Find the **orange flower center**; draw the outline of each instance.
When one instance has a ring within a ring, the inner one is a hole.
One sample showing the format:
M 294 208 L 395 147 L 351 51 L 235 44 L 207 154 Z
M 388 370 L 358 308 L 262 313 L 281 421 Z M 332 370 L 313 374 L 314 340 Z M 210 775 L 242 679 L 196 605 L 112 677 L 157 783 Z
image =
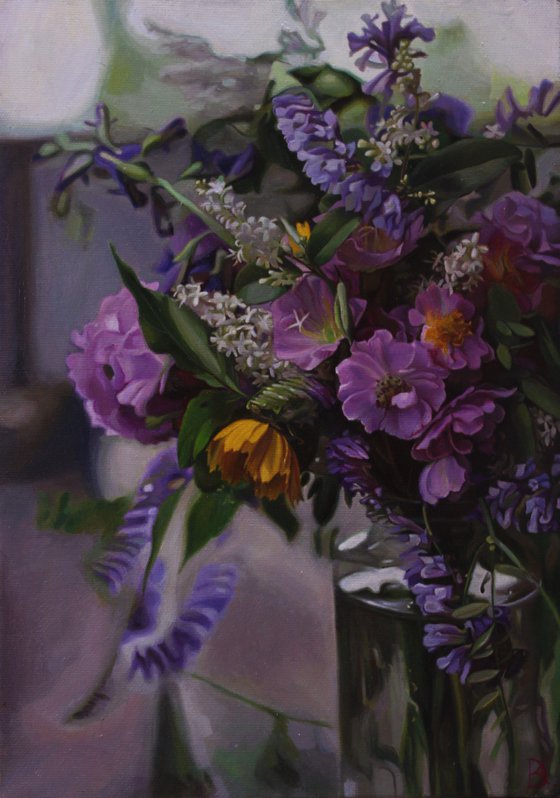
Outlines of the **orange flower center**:
M 424 334 L 424 340 L 433 344 L 447 354 L 451 347 L 458 347 L 462 345 L 465 339 L 472 334 L 471 324 L 457 309 L 447 314 L 439 316 L 429 311 L 426 315 L 426 328 Z

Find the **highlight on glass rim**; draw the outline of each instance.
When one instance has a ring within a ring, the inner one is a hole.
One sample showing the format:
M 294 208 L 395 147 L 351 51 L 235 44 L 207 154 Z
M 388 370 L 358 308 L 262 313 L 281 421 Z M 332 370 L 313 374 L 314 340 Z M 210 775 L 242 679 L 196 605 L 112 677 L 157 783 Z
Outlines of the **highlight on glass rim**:
M 198 4 L 178 2 L 168 8 L 132 1 L 99 12 L 112 32 L 111 73 L 99 85 L 86 124 L 71 123 L 0 149 L 5 182 L 6 256 L 24 259 L 6 293 L 7 327 L 18 339 L 0 410 L 6 453 L 6 598 L 7 796 L 20 797 L 340 796 L 457 798 L 558 795 L 560 786 L 560 86 L 557 73 L 504 82 L 488 48 L 488 78 L 477 70 L 469 24 L 482 31 L 482 4 L 421 3 L 290 0 L 278 4 L 274 45 L 264 49 L 271 23 L 253 0 L 228 11 L 212 2 L 216 36 L 235 12 L 264 43 L 261 55 L 224 54 L 197 32 Z M 58 381 L 32 373 L 55 328 L 63 331 L 64 370 Z M 529 38 L 554 4 L 522 2 Z M 502 39 L 516 46 L 519 23 L 502 14 Z M 560 45 L 551 20 L 540 60 Z M 32 252 L 41 246 L 42 277 L 33 281 Z M 465 65 L 455 86 L 444 68 L 454 60 Z M 175 12 L 193 19 L 192 33 L 176 28 Z M 490 30 L 500 10 L 493 8 L 484 24 Z

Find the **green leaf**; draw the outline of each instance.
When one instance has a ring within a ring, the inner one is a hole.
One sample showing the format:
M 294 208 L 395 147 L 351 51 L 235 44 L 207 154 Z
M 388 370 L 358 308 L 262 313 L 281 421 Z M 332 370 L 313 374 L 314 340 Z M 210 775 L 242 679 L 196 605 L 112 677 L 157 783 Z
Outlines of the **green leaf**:
M 297 535 L 300 526 L 298 518 L 289 506 L 284 496 L 281 496 L 273 501 L 265 498 L 261 499 L 261 505 L 265 514 L 285 533 L 287 540 L 291 542 Z
M 467 678 L 467 682 L 470 684 L 475 684 L 482 683 L 493 680 L 499 675 L 500 671 L 496 669 L 484 669 L 486 670 L 475 671 L 470 674 Z
M 481 614 L 487 610 L 490 606 L 489 602 L 485 601 L 478 602 L 473 602 L 462 606 L 453 611 L 452 616 L 457 619 L 466 620 Z
M 433 154 L 428 156 L 421 161 L 410 176 L 409 184 L 411 188 L 417 191 L 434 191 L 439 199 L 451 199 L 463 196 L 489 183 L 498 177 L 513 163 L 521 159 L 522 153 L 517 147 L 504 141 L 485 139 L 469 139 L 456 142 Z
M 311 261 L 319 266 L 324 264 L 332 258 L 338 248 L 356 229 L 360 224 L 360 218 L 354 214 L 348 212 L 341 208 L 337 208 L 328 212 L 324 217 L 312 230 L 307 247 L 307 253 Z
M 211 234 L 211 231 L 207 230 L 190 240 L 178 254 L 174 256 L 173 261 L 175 263 L 184 262 L 188 265 L 195 253 L 199 243 L 207 236 Z
M 143 584 L 145 588 L 150 573 L 160 551 L 170 522 L 184 489 L 179 489 L 165 499 L 160 506 L 152 531 L 151 549 L 147 565 L 145 570 Z
M 273 286 L 257 282 L 247 284 L 237 292 L 237 296 L 248 305 L 257 305 L 267 303 L 273 301 L 283 295 L 289 290 L 289 286 Z
M 535 405 L 547 413 L 560 420 L 560 395 L 539 380 L 532 378 L 527 378 L 522 381 L 522 390 L 526 397 Z
M 110 246 L 124 284 L 132 294 L 137 302 L 142 330 L 147 344 L 153 352 L 170 354 L 180 368 L 192 372 L 211 385 L 225 386 L 239 393 L 239 389 L 234 380 L 231 367 L 224 355 L 216 351 L 209 342 L 209 328 L 191 309 L 182 307 L 168 296 L 144 287 L 133 270 L 118 255 L 115 248 Z
M 525 402 L 521 402 L 512 406 L 509 412 L 510 429 L 515 451 L 518 458 L 517 462 L 525 462 L 530 458 L 535 456 L 536 450 L 536 446 L 533 421 L 528 408 Z
M 68 492 L 64 492 L 55 497 L 45 493 L 40 493 L 38 498 L 37 523 L 39 529 L 52 529 L 69 534 L 100 533 L 105 537 L 111 537 L 121 525 L 125 514 L 131 506 L 132 502 L 129 497 L 121 497 L 112 500 L 100 499 L 91 499 L 73 500 Z
M 196 397 L 190 401 L 182 420 L 178 438 L 178 461 L 181 468 L 190 467 L 198 456 L 205 448 L 213 435 L 217 430 L 229 422 L 235 407 L 236 399 L 224 391 L 214 391 L 208 390 L 202 392 Z
M 539 349 L 547 365 L 550 378 L 554 386 L 560 390 L 560 351 L 557 344 L 554 340 L 550 330 L 544 319 L 539 319 L 537 329 Z
M 524 156 L 524 163 L 527 173 L 531 188 L 535 188 L 537 181 L 537 169 L 535 157 L 532 149 L 528 147 L 525 151 Z
M 277 717 L 274 721 L 273 729 L 255 766 L 255 777 L 275 791 L 298 787 L 301 781 L 297 763 L 300 755 L 297 747 L 288 734 L 287 720 L 283 717 Z
M 198 496 L 191 506 L 186 519 L 185 530 L 185 540 L 183 558 L 183 565 L 197 552 L 201 549 L 212 539 L 218 536 L 231 521 L 241 503 L 240 498 L 232 491 L 225 487 L 214 493 L 205 493 Z
M 349 309 L 346 286 L 342 281 L 337 284 L 334 307 L 335 320 L 337 324 L 346 336 L 350 338 L 352 331 L 352 316 Z
M 319 66 L 307 66 L 290 70 L 290 75 L 296 78 L 301 84 L 309 89 L 321 104 L 328 105 L 337 100 L 361 94 L 361 83 L 348 73 L 328 65 Z
M 527 325 L 516 322 L 509 322 L 508 326 L 512 331 L 514 333 L 520 337 L 524 338 L 528 338 L 532 337 L 536 334 L 533 329 Z
M 313 494 L 313 514 L 316 521 L 320 527 L 325 526 L 333 517 L 338 506 L 340 490 L 340 483 L 336 477 L 328 475 L 323 477 L 317 478 L 312 488 Z
M 473 656 L 486 646 L 489 642 L 495 628 L 493 623 L 489 628 L 484 631 L 475 641 L 471 648 L 470 656 Z
M 499 690 L 494 690 L 481 698 L 475 706 L 473 710 L 473 714 L 475 714 L 489 710 L 493 705 L 500 697 L 500 693 Z
M 510 350 L 503 343 L 499 343 L 496 350 L 496 354 L 499 361 L 506 369 L 510 370 L 512 366 L 512 358 Z

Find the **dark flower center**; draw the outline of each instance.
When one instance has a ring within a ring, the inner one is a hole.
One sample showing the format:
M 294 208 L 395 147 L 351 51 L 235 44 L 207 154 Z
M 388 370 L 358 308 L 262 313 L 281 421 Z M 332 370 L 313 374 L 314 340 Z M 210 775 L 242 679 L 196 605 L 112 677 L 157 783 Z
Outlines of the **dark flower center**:
M 378 407 L 385 408 L 390 407 L 393 397 L 400 393 L 410 390 L 409 386 L 401 376 L 388 374 L 383 377 L 377 384 L 376 389 L 376 402 Z
M 102 368 L 104 373 L 108 380 L 112 380 L 114 376 L 114 371 L 112 367 L 108 364 L 104 364 Z

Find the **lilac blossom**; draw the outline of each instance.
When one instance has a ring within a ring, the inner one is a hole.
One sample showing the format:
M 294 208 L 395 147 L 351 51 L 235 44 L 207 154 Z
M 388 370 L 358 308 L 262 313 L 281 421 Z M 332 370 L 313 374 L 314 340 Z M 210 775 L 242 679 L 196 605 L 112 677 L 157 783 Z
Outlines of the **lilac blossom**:
M 169 241 L 161 258 L 154 270 L 163 276 L 163 281 L 159 289 L 166 294 L 175 283 L 183 267 L 182 262 L 175 262 L 175 258 L 182 252 L 189 242 L 202 236 L 190 258 L 184 277 L 185 281 L 192 280 L 202 283 L 207 290 L 218 290 L 222 288 L 221 281 L 211 273 L 215 264 L 215 255 L 220 246 L 225 250 L 225 246 L 217 236 L 209 231 L 205 224 L 194 214 L 189 214 L 177 225 L 173 236 Z
M 151 539 L 153 527 L 160 508 L 164 501 L 187 484 L 192 477 L 192 469 L 180 469 L 177 460 L 176 445 L 156 454 L 150 462 L 139 484 L 133 505 L 125 515 L 122 524 L 113 537 L 105 544 L 101 553 L 91 564 L 91 571 L 94 577 L 114 595 L 119 593 Z
M 353 145 L 347 145 L 341 140 L 337 117 L 330 109 L 323 112 L 319 110 L 308 96 L 303 94 L 282 94 L 273 98 L 273 108 L 277 121 L 278 128 L 284 137 L 288 147 L 303 163 L 303 170 L 313 184 L 318 186 L 327 192 L 336 191 L 347 170 L 347 159 L 353 154 Z
M 513 478 L 500 480 L 490 487 L 488 495 L 489 506 L 492 517 L 502 528 L 507 529 L 511 527 L 534 534 L 560 532 L 560 454 L 555 454 L 548 469 L 539 471 L 533 459 L 517 466 Z
M 171 364 L 170 357 L 152 352 L 146 344 L 139 322 L 137 305 L 129 291 L 124 288 L 116 294 L 106 297 L 102 302 L 96 319 L 85 326 L 82 332 L 73 331 L 72 342 L 82 350 L 67 357 L 69 376 L 84 404 L 92 425 L 104 429 L 106 433 L 135 439 L 144 444 L 155 443 L 166 439 L 174 432 L 170 421 L 165 421 L 155 429 L 148 429 L 145 418 L 150 415 L 150 402 L 161 398 L 167 372 Z M 148 288 L 157 288 L 157 284 L 148 284 Z
M 451 370 L 463 369 L 478 370 L 482 362 L 492 359 L 494 355 L 492 348 L 482 337 L 483 323 L 481 318 L 475 320 L 475 306 L 460 294 L 452 292 L 447 286 L 439 286 L 433 283 L 417 295 L 414 308 L 409 311 L 409 321 L 412 326 L 421 328 L 421 340 L 433 347 L 435 360 L 441 365 Z
M 311 370 L 336 351 L 341 340 L 345 337 L 345 333 L 335 315 L 335 304 L 332 291 L 324 280 L 316 275 L 304 275 L 297 282 L 292 289 L 274 302 L 271 307 L 274 326 L 274 348 L 276 356 L 281 360 L 290 361 L 304 370 Z M 366 299 L 351 298 L 347 301 L 355 323 L 359 320 L 363 313 L 366 305 Z
M 353 343 L 350 357 L 343 361 L 336 369 L 340 384 L 338 393 L 344 414 L 349 420 L 360 420 L 367 432 L 382 430 L 396 437 L 408 440 L 415 438 L 431 420 L 433 415 L 443 404 L 445 397 L 444 378 L 446 371 L 433 362 L 429 347 L 420 342 L 407 343 L 395 340 L 388 330 L 379 330 L 367 341 Z
M 554 90 L 554 84 L 549 80 L 545 79 L 537 86 L 533 86 L 530 91 L 527 105 L 523 106 L 516 98 L 511 87 L 507 88 L 503 98 L 498 101 L 495 112 L 496 125 L 498 134 L 502 136 L 515 127 L 520 120 L 528 119 L 533 116 L 548 117 L 560 103 L 560 90 Z
M 131 658 L 129 676 L 130 680 L 138 673 L 147 681 L 161 677 L 167 673 L 181 670 L 191 665 L 233 598 L 238 575 L 237 566 L 230 564 L 213 564 L 202 567 L 198 572 L 192 591 L 184 603 L 178 616 L 163 635 L 154 639 L 137 640 Z
M 486 387 L 469 387 L 461 395 L 442 407 L 432 421 L 412 448 L 412 455 L 415 459 L 430 463 L 422 471 L 419 482 L 420 492 L 426 502 L 434 504 L 441 499 L 460 492 L 467 482 L 470 469 L 467 456 L 475 452 L 490 452 L 493 437 L 496 426 L 502 422 L 505 415 L 504 408 L 496 401 L 512 396 L 516 389 L 511 390 Z
M 381 489 L 372 472 L 369 447 L 365 440 L 359 436 L 353 435 L 344 435 L 329 441 L 326 449 L 327 469 L 329 473 L 338 477 L 343 488 L 352 496 L 359 495 L 368 500 L 375 500 L 375 504 L 379 507 L 379 499 L 381 495 Z
M 361 34 L 348 33 L 348 41 L 351 55 L 363 51 L 356 61 L 356 66 L 362 71 L 368 68 L 381 70 L 375 77 L 363 86 L 364 93 L 369 94 L 383 93 L 388 96 L 397 80 L 409 72 L 399 69 L 397 56 L 402 43 L 410 42 L 417 38 L 429 43 L 435 36 L 435 31 L 431 28 L 426 28 L 415 18 L 407 20 L 406 5 L 397 5 L 396 0 L 382 3 L 382 8 L 386 18 L 383 22 L 377 23 L 379 15 L 364 14 L 361 18 L 364 23 Z M 415 51 L 414 56 L 424 55 Z
M 402 259 L 413 250 L 424 230 L 424 220 L 422 211 L 407 212 L 396 194 L 385 192 L 379 196 L 380 204 L 370 213 L 367 208 L 363 218 L 367 223 L 350 236 L 339 249 L 337 254 L 339 258 L 349 269 L 359 272 L 371 272 L 391 265 Z M 362 197 L 362 208 L 364 202 Z

